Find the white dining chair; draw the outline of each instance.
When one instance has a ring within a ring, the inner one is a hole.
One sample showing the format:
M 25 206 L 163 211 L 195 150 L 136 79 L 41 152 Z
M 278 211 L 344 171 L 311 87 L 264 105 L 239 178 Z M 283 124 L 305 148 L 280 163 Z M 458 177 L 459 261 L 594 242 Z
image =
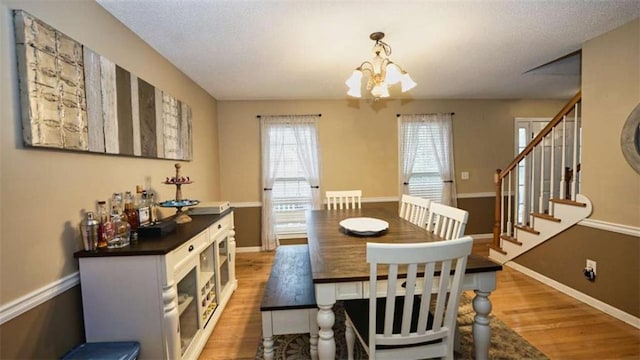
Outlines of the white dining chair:
M 327 209 L 361 209 L 361 204 L 362 190 L 347 190 L 345 191 L 326 191 L 326 203 Z
M 424 228 L 426 227 L 426 221 L 428 213 L 429 206 L 431 201 L 429 199 L 403 194 L 401 200 L 399 215 L 402 218 L 413 223 L 414 224 Z
M 426 230 L 447 240 L 463 237 L 468 218 L 468 211 L 435 202 L 431 202 L 429 208 L 429 212 L 426 224 Z
M 353 359 L 355 336 L 359 339 L 370 359 L 420 359 L 438 357 L 453 359 L 455 328 L 464 275 L 468 257 L 471 252 L 473 240 L 468 236 L 463 238 L 447 241 L 405 244 L 367 243 L 366 254 L 367 261 L 370 265 L 370 292 L 368 299 L 348 300 L 344 301 L 346 318 L 345 325 L 345 335 L 349 359 Z M 379 265 L 387 268 L 388 278 L 379 291 L 377 278 Z M 407 269 L 406 279 L 398 279 L 398 266 Z M 448 280 L 439 279 L 440 274 L 450 274 Z M 399 286 L 398 281 L 406 281 L 406 288 Z

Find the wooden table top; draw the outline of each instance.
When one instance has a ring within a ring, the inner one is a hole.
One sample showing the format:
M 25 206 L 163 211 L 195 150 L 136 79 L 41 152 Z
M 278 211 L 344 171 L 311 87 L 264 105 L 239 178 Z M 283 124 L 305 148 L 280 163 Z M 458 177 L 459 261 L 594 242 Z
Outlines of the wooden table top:
M 443 241 L 442 239 L 411 223 L 399 217 L 397 211 L 381 208 L 368 208 L 366 209 L 334 210 L 311 210 L 306 212 L 307 232 L 313 279 L 314 283 L 325 283 L 359 281 L 367 281 L 369 277 L 369 265 L 366 261 L 366 242 L 387 243 L 411 243 L 420 242 Z M 389 222 L 389 229 L 380 235 L 367 237 L 357 236 L 350 234 L 339 226 L 340 221 L 354 217 L 369 217 L 383 220 Z M 468 260 L 466 273 L 473 273 L 495 271 L 501 270 L 503 266 L 486 257 L 472 254 Z

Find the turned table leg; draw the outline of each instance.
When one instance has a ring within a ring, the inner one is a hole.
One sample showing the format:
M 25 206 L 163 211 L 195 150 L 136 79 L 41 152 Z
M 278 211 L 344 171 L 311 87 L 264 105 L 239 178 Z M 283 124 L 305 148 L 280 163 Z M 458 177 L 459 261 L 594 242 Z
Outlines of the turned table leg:
M 488 297 L 490 292 L 475 290 L 476 297 L 473 300 L 473 307 L 476 314 L 474 318 L 473 329 L 473 338 L 474 342 L 476 359 L 481 360 L 488 359 L 488 355 L 491 335 L 491 329 L 489 325 L 490 322 L 489 315 L 492 309 L 492 305 Z
M 335 359 L 336 348 L 333 329 L 332 331 L 335 320 L 335 315 L 332 309 L 333 304 L 322 305 L 318 304 L 319 310 L 317 316 L 317 322 L 319 326 L 318 352 L 318 356 L 320 360 L 331 360 Z

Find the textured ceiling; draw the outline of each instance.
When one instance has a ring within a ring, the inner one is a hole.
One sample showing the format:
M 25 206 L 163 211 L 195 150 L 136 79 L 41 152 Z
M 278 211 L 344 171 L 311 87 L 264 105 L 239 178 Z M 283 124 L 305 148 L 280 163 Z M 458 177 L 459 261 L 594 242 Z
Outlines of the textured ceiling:
M 370 32 L 381 31 L 386 33 L 385 41 L 392 47 L 391 59 L 410 73 L 419 86 L 401 96 L 398 89 L 392 89 L 391 97 L 428 98 L 504 98 L 567 98 L 575 94 L 580 85 L 579 63 L 574 56 L 561 59 L 558 69 L 540 66 L 580 50 L 584 42 L 611 30 L 640 16 L 640 0 L 601 0 L 421 1 L 338 1 L 284 0 L 276 1 L 164 0 L 97 0 L 102 6 L 218 100 L 293 99 L 347 99 L 345 80 L 362 61 L 370 59 L 373 42 L 369 38 Z

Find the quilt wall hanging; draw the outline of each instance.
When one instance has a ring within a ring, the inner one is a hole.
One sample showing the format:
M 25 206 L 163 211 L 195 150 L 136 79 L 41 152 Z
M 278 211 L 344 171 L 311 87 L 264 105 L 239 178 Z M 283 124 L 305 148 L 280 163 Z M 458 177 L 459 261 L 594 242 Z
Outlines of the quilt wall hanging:
M 154 158 L 181 160 L 192 160 L 192 118 L 191 109 L 188 105 L 142 79 L 22 10 L 14 10 L 14 19 L 23 137 L 26 146 Z

